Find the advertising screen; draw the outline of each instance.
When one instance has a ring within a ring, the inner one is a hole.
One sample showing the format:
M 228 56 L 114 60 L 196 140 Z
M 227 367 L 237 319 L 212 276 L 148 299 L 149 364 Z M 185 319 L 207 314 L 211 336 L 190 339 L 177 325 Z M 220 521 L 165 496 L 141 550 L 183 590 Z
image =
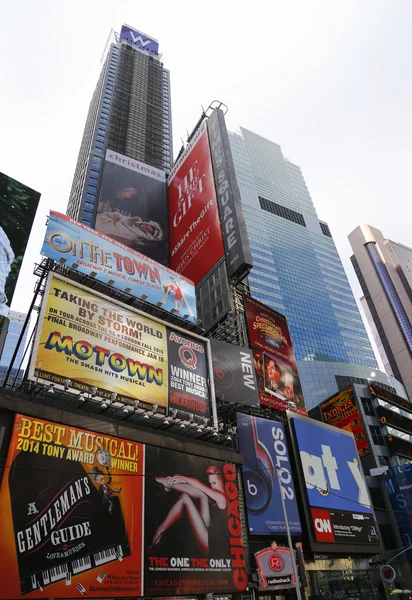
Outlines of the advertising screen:
M 247 585 L 246 563 L 242 543 L 242 527 L 239 516 L 239 501 L 235 467 L 231 464 L 150 446 L 53 422 L 17 415 L 7 461 L 11 467 L 4 476 L 0 490 L 0 512 L 2 516 L 0 543 L 0 599 L 23 598 L 138 597 L 156 595 L 204 594 L 212 589 L 217 593 L 243 591 Z
M 412 544 L 412 464 L 406 464 L 389 469 L 384 475 L 385 487 L 390 500 L 402 539 L 405 548 L 411 548 Z M 408 560 L 412 560 L 412 550 L 410 550 L 404 555 Z
M 174 167 L 168 182 L 169 220 L 170 252 L 170 265 L 172 269 L 188 278 L 197 285 L 224 255 L 222 236 L 207 131 L 203 125 L 196 134 L 183 155 Z
M 207 126 L 215 180 L 224 246 L 228 277 L 236 282 L 246 277 L 253 264 L 242 208 L 241 202 L 225 120 L 222 110 L 216 108 L 207 121 Z
M 146 552 L 145 595 L 177 595 L 206 593 L 212 591 L 216 592 L 243 591 L 247 585 L 246 563 L 242 541 L 242 528 L 239 516 L 239 492 L 237 484 L 235 467 L 231 464 L 152 447 L 146 447 L 146 491 L 145 544 Z
M 141 50 L 145 50 L 149 52 L 157 55 L 158 53 L 159 45 L 157 41 L 149 37 L 145 34 L 126 25 L 123 25 L 121 29 L 120 36 L 120 42 L 124 41 L 136 48 Z
M 286 534 L 286 524 L 281 502 L 279 485 L 276 471 L 278 468 L 281 481 L 282 494 L 285 501 L 289 524 L 291 534 L 301 534 L 301 528 L 291 468 L 283 423 L 243 414 L 237 413 L 237 421 L 239 449 L 245 460 L 242 470 L 248 516 L 249 530 L 252 535 L 263 535 Z
M 309 519 L 312 526 L 310 533 L 314 542 L 330 545 L 331 551 L 338 551 L 344 546 L 351 547 L 362 546 L 362 551 L 374 554 L 379 551 L 375 548 L 381 544 L 365 478 L 361 466 L 354 438 L 352 433 L 339 429 L 290 413 L 289 417 L 296 443 L 297 460 L 301 468 L 301 483 L 307 503 Z
M 307 414 L 295 357 L 286 317 L 249 296 L 244 294 L 246 318 L 250 344 L 253 351 L 256 375 L 258 383 L 260 403 L 280 410 L 294 410 L 302 414 Z
M 58 262 L 64 259 L 65 265 L 87 275 L 92 275 L 98 280 L 153 304 L 161 303 L 162 309 L 170 311 L 195 324 L 197 319 L 195 292 L 194 284 L 189 280 L 141 254 L 106 236 L 64 215 L 51 211 L 41 253 L 45 256 Z
M 353 433 L 360 458 L 364 456 L 369 455 L 371 451 L 363 424 L 361 415 L 358 410 L 355 396 L 351 385 L 347 387 L 320 405 L 324 423 L 346 430 Z
M 0 303 L 0 316 L 7 317 L 22 262 L 41 194 L 33 190 L 16 180 L 0 172 Z
M 0 541 L 0 581 L 0 598 L 32 597 L 37 598 L 61 598 L 135 596 L 143 595 L 142 535 L 143 525 L 144 445 L 63 425 L 17 415 L 7 461 L 10 467 L 4 477 L 0 491 L 0 511 L 2 518 Z
M 96 230 L 134 250 L 164 265 L 168 265 L 168 240 L 167 231 L 168 227 L 166 189 L 166 172 L 108 149 L 106 154 L 95 226 Z
M 106 297 L 74 284 L 63 278 L 50 275 L 44 298 L 29 374 L 32 379 L 49 382 L 62 386 L 67 378 L 71 388 L 86 391 L 92 386 L 97 386 L 97 396 L 110 399 L 112 393 L 116 393 L 118 401 L 130 403 L 138 399 L 143 406 L 156 404 L 161 412 L 166 412 L 170 395 L 172 407 L 178 404 L 181 410 L 209 417 L 209 393 L 206 379 L 207 369 L 206 365 L 207 359 L 206 345 L 201 339 L 181 334 L 179 330 L 169 328 L 163 322 L 154 320 Z
M 248 349 L 217 340 L 211 339 L 211 344 L 213 364 L 213 370 L 216 399 L 228 402 L 234 402 L 245 405 L 251 406 L 255 406 L 259 405 L 259 399 L 252 352 Z

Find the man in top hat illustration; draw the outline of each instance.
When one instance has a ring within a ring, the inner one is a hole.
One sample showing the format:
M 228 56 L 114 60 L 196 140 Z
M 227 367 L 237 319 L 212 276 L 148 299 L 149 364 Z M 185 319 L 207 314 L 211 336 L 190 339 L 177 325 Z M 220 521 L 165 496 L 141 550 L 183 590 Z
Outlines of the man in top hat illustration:
M 112 476 L 109 467 L 106 466 L 107 476 L 97 467 L 93 467 L 90 473 L 93 477 L 93 479 L 99 486 L 99 493 L 102 497 L 104 507 L 108 508 L 109 511 L 112 515 L 113 509 L 113 503 L 110 497 L 115 493 L 119 494 L 122 490 L 122 488 L 116 489 L 112 489 L 110 486 L 112 480 Z M 106 483 L 106 476 L 108 479 Z

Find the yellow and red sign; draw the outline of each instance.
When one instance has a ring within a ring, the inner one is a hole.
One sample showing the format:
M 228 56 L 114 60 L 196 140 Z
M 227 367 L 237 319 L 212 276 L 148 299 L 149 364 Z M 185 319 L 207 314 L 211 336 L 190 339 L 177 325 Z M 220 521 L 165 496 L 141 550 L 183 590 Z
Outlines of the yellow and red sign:
M 87 289 L 76 286 L 66 280 L 52 276 L 48 283 L 35 346 L 37 350 L 30 371 L 30 377 L 60 384 L 66 379 L 70 379 L 70 387 L 84 391 L 96 385 L 99 396 L 108 397 L 114 392 L 118 394 L 118 399 L 130 403 L 135 399 L 148 404 L 155 404 L 166 409 L 168 402 L 168 371 L 166 326 L 96 294 Z
M 20 598 L 24 595 L 34 598 L 59 598 L 137 596 L 143 595 L 143 558 L 142 545 L 143 527 L 144 445 L 137 443 L 64 425 L 24 416 L 17 414 L 0 495 L 1 534 L 0 539 L 0 599 Z

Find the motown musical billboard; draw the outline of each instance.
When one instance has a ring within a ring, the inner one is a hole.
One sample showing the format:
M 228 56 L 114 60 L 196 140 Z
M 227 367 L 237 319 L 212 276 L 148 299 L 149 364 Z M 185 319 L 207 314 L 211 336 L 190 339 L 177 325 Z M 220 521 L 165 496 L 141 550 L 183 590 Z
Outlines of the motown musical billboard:
M 81 286 L 75 285 L 67 279 L 50 274 L 44 297 L 29 375 L 32 380 L 54 383 L 58 386 L 67 385 L 71 388 L 86 392 L 91 387 L 97 387 L 97 396 L 108 398 L 117 393 L 116 401 L 132 404 L 134 400 L 139 400 L 142 405 L 157 405 L 160 413 L 167 410 L 169 397 L 173 396 L 173 407 L 209 418 L 209 394 L 207 382 L 207 347 L 204 338 L 188 336 L 178 330 L 167 327 L 162 321 L 154 320 L 126 306 Z
M 0 513 L 2 517 L 0 541 L 0 599 L 23 598 L 135 597 L 157 595 L 205 594 L 212 589 L 216 592 L 239 592 L 245 590 L 248 581 L 239 512 L 239 495 L 236 470 L 232 464 L 145 445 L 136 442 L 17 414 L 7 460 L 8 468 L 0 489 Z
M 0 541 L 0 598 L 19 598 L 25 595 L 35 598 L 77 598 L 86 595 L 92 597 L 141 596 L 143 592 L 142 514 L 144 477 L 144 445 L 34 418 L 17 415 L 15 421 L 7 462 L 10 467 L 5 474 L 0 492 L 0 513 L 2 517 Z

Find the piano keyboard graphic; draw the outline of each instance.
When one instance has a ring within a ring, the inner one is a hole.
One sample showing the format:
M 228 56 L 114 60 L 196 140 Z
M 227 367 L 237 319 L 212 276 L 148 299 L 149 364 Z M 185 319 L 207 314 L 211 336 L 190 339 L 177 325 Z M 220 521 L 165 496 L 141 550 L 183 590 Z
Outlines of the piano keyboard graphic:
M 42 590 L 46 586 L 61 580 L 66 579 L 66 585 L 71 585 L 71 577 L 79 574 L 112 561 L 116 560 L 123 561 L 123 555 L 122 545 L 118 545 L 108 549 L 93 553 L 93 554 L 53 567 L 31 575 L 31 587 L 30 591 L 37 590 Z

